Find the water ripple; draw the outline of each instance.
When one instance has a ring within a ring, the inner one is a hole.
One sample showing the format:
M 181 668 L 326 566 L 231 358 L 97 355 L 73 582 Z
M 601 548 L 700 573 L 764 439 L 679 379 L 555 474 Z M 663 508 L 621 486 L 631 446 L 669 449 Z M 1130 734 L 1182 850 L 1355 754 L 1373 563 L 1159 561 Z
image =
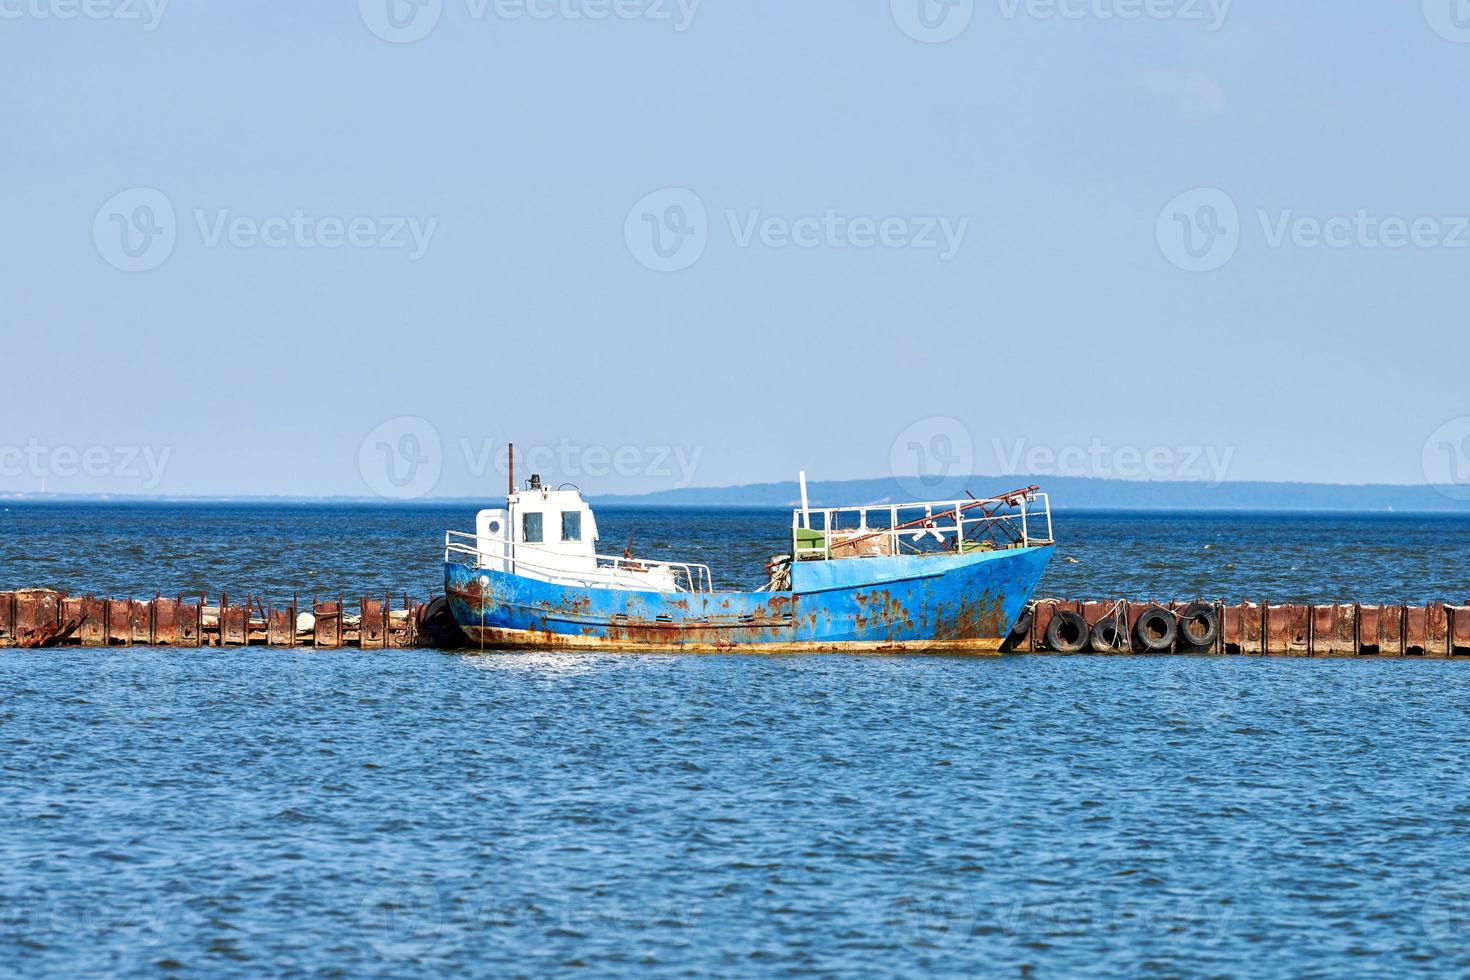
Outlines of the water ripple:
M 0 728 L 0 969 L 28 975 L 252 972 L 403 976 L 460 973 L 976 974 L 1231 975 L 1462 973 L 1470 969 L 1470 853 L 1466 852 L 1470 673 L 1460 664 L 1351 662 L 708 658 L 168 651 L 7 653 L 0 657 L 6 716 Z

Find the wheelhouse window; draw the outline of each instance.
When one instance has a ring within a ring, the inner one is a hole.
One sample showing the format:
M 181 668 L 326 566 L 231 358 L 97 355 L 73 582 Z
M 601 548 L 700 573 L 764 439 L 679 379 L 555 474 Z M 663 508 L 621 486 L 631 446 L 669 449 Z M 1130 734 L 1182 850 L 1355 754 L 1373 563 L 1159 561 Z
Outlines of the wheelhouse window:
M 544 541 L 543 514 L 538 512 L 523 514 L 522 540 L 526 543 L 540 544 Z
M 561 513 L 561 540 L 565 542 L 580 542 L 582 538 L 581 511 Z

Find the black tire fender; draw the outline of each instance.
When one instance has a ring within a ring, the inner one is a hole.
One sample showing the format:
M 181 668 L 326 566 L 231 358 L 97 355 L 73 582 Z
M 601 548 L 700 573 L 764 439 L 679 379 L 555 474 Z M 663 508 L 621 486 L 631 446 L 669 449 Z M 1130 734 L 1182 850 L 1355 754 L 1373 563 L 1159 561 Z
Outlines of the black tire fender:
M 446 597 L 440 596 L 434 598 L 421 612 L 422 619 L 419 628 L 435 647 L 441 649 L 454 649 L 464 647 L 469 641 L 456 622 L 451 611 Z
M 1024 637 L 1030 633 L 1034 622 L 1034 611 L 1031 606 L 1027 606 L 1017 619 L 1010 633 L 1011 637 L 1019 639 Z
M 1147 652 L 1167 652 L 1172 648 L 1178 634 L 1178 627 L 1174 614 L 1161 606 L 1150 606 L 1139 616 L 1134 630 L 1136 638 Z
M 1185 607 L 1178 615 L 1179 630 L 1178 634 L 1181 642 L 1192 648 L 1208 648 L 1214 645 L 1219 635 L 1219 622 L 1215 608 L 1212 604 L 1204 602 L 1195 602 Z
M 1090 637 L 1090 631 L 1085 619 L 1079 614 L 1068 611 L 1059 610 L 1054 612 L 1046 632 L 1047 648 L 1058 653 L 1076 653 L 1082 651 L 1088 644 Z
M 1099 620 L 1092 628 L 1090 636 L 1090 643 L 1092 651 L 1100 654 L 1117 653 L 1128 649 L 1127 631 L 1125 626 L 1117 617 L 1110 615 Z

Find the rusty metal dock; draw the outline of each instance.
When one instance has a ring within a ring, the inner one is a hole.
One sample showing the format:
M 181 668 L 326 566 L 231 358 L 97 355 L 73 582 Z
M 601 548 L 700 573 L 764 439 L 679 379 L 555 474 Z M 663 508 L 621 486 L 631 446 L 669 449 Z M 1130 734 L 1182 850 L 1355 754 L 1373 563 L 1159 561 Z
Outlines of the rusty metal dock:
M 0 647 L 113 646 L 152 646 L 185 648 L 250 646 L 382 649 L 427 646 L 432 636 L 424 627 L 429 606 L 404 597 L 396 609 L 391 596 L 359 597 L 352 613 L 344 599 L 313 600 L 304 607 L 297 598 L 279 605 L 254 595 L 233 602 L 227 594 L 212 605 L 205 596 L 157 596 L 150 600 L 77 597 L 45 589 L 0 593 Z
M 1040 600 L 1033 605 L 1029 621 L 1023 620 L 1009 642 L 1012 651 L 1060 654 L 1080 653 L 1298 657 L 1331 657 L 1470 658 L 1470 604 L 1433 603 L 1425 605 L 1359 604 L 1294 604 L 1202 602 L 1184 603 Z

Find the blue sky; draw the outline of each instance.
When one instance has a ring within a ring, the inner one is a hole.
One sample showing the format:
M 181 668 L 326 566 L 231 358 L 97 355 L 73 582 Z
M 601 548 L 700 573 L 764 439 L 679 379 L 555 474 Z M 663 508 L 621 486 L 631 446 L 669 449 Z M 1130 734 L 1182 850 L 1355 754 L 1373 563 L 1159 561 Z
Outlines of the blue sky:
M 465 0 L 212 3 L 184 0 L 0 0 L 4 202 L 0 491 L 452 495 L 500 492 L 505 441 L 538 449 L 537 465 L 605 493 L 788 479 L 800 468 L 827 479 L 880 476 L 912 466 L 1161 478 L 1470 484 L 1470 400 L 1463 378 L 1470 267 L 1465 161 L 1470 158 L 1470 4 L 1120 0 L 809 0 Z

